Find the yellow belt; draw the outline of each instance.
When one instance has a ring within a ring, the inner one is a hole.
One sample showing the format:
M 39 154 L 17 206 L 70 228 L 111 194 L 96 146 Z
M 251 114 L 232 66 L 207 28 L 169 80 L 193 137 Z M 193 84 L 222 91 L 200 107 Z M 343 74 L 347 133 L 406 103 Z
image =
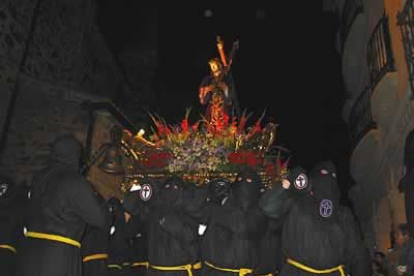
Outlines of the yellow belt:
M 86 256 L 83 258 L 83 262 L 87 262 L 91 261 L 96 260 L 108 259 L 108 254 L 94 254 L 92 255 Z
M 287 263 L 292 265 L 298 268 L 311 273 L 318 274 L 326 274 L 338 271 L 340 272 L 341 276 L 345 276 L 344 266 L 342 265 L 329 269 L 321 270 L 317 270 L 306 266 L 295 261 L 291 259 L 287 259 Z
M 193 264 L 195 265 L 190 264 L 179 266 L 173 266 L 169 267 L 165 266 L 156 266 L 150 265 L 150 267 L 156 270 L 165 271 L 187 271 L 188 275 L 189 276 L 193 276 L 193 274 L 192 270 L 194 269 L 196 270 L 201 268 L 201 261 L 200 263 Z
M 120 270 L 124 268 L 123 267 L 119 265 L 115 264 L 110 264 L 106 267 L 111 268 L 115 268 Z
M 6 249 L 11 251 L 15 253 L 17 253 L 17 251 L 15 247 L 8 245 L 1 245 L 0 243 L 0 248 Z
M 81 244 L 79 242 L 69 238 L 60 236 L 58 235 L 42 233 L 28 231 L 25 235 L 27 237 L 39 239 L 43 239 L 48 240 L 55 241 L 68 244 L 79 248 L 81 247 Z
M 210 263 L 206 261 L 205 264 L 210 267 L 217 270 L 222 271 L 236 273 L 240 274 L 238 275 L 240 276 L 244 276 L 250 273 L 253 273 L 253 270 L 251 269 L 245 268 L 235 269 L 223 268 L 217 267 Z
M 149 265 L 149 262 L 135 262 L 133 263 L 132 263 L 131 267 L 144 266 L 148 269 Z

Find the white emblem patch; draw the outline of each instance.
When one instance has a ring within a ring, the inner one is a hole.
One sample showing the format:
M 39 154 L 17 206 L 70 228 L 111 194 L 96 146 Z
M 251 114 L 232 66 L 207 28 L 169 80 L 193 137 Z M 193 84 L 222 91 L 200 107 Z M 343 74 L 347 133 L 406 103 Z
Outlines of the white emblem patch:
M 145 185 L 142 185 L 139 193 L 140 197 L 143 201 L 147 201 L 151 199 L 153 193 L 152 186 L 148 184 L 143 184 Z
M 306 175 L 304 174 L 299 174 L 299 175 L 296 179 L 295 178 L 294 185 L 296 188 L 296 189 L 301 190 L 307 187 L 308 185 L 308 179 Z
M 331 216 L 333 211 L 333 204 L 331 200 L 327 199 L 323 199 L 320 204 L 319 208 L 319 212 L 322 217 L 327 218 Z

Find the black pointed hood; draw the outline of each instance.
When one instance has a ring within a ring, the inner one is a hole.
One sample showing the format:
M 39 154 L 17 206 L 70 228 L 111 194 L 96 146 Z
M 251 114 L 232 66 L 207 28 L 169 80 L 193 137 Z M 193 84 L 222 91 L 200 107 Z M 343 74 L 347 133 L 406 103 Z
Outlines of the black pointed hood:
M 51 149 L 50 158 L 52 164 L 64 164 L 74 168 L 79 169 L 83 152 L 83 148 L 81 143 L 74 135 L 70 134 L 66 134 L 61 136 L 56 139 L 52 145 Z
M 261 191 L 265 192 L 265 187 L 260 177 L 256 171 L 252 169 L 246 168 L 246 169 L 239 171 L 236 177 L 236 180 L 233 185 L 232 190 L 232 194 L 233 198 L 237 203 L 243 210 L 247 210 L 248 208 L 257 204 L 261 194 Z
M 336 217 L 337 210 L 339 207 L 340 196 L 340 192 L 337 181 L 336 168 L 334 164 L 330 161 L 325 161 L 317 164 L 311 171 L 309 175 L 309 180 L 312 184 L 312 191 L 316 204 L 317 211 L 320 217 L 326 219 Z

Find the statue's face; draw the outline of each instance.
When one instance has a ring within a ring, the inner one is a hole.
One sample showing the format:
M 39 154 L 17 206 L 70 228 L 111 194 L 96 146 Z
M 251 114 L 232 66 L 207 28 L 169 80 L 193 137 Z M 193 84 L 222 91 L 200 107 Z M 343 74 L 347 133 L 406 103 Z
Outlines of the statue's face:
M 209 63 L 211 71 L 214 73 L 216 73 L 220 71 L 220 69 L 219 65 L 215 62 L 210 62 L 212 63 Z

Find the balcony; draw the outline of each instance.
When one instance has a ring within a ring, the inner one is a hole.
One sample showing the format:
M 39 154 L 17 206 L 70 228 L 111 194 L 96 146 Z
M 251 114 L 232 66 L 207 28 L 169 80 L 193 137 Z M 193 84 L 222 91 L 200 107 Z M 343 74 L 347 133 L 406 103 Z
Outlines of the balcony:
M 363 13 L 363 5 L 362 0 L 346 0 L 346 1 L 343 8 L 341 16 L 341 23 L 339 31 L 341 40 L 341 46 L 343 50 L 344 46 L 351 28 L 358 14 Z
M 367 54 L 367 59 L 369 74 L 369 81 L 371 89 L 374 93 L 375 88 L 378 84 L 388 72 L 395 72 L 396 70 L 394 63 L 394 59 L 392 53 L 390 36 L 389 32 L 388 17 L 384 14 L 379 21 L 376 26 L 370 38 L 368 43 Z
M 381 136 L 384 141 L 388 135 L 394 120 L 395 111 L 398 107 L 398 78 L 394 61 L 389 29 L 389 22 L 388 18 L 384 13 L 378 22 L 373 31 L 369 40 L 367 47 L 368 83 L 371 93 L 371 108 L 373 118 L 381 132 Z
M 372 129 L 376 129 L 376 124 L 373 119 L 371 109 L 371 92 L 368 86 L 360 95 L 356 101 L 351 111 L 349 124 L 350 130 L 350 138 L 354 149 L 361 139 Z
M 405 53 L 408 72 L 409 72 L 409 78 L 411 89 L 414 92 L 414 0 L 407 0 L 403 10 L 398 14 L 398 24 L 400 27 L 402 34 Z M 413 99 L 413 94 L 412 97 Z
M 350 171 L 353 178 L 357 183 L 366 183 L 369 179 L 368 174 L 380 159 L 378 157 L 379 151 L 380 153 L 379 134 L 377 124 L 372 115 L 371 104 L 371 99 L 372 93 L 370 88 L 368 85 L 357 99 L 353 107 L 350 115 L 349 128 L 351 144 L 353 150 L 350 161 Z

